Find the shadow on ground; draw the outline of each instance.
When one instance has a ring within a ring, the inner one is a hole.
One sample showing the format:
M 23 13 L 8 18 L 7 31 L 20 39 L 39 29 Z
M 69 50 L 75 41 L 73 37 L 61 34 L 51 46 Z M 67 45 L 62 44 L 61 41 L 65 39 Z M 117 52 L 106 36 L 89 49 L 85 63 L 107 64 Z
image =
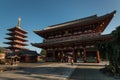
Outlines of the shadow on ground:
M 85 68 L 78 68 L 80 67 L 76 68 L 75 70 L 69 78 L 68 80 L 117 80 L 109 76 L 107 76 L 105 75 L 100 72 L 100 69 L 96 69 L 98 68 L 94 69 L 90 67 L 88 68 L 89 67 Z
M 50 66 L 45 66 L 41 67 L 43 66 L 36 67 L 28 65 L 24 67 L 22 67 L 22 69 L 17 71 L 9 72 L 16 76 L 17 75 L 18 77 L 9 78 L 10 77 L 4 76 L 0 77 L 0 80 L 64 80 L 62 79 L 66 77 L 65 74 L 69 74 L 72 68 L 73 69 L 72 67 L 65 67 L 61 66 L 57 67 L 54 66 L 58 64 L 54 64 Z M 104 65 L 94 64 L 95 63 L 91 64 L 87 64 L 81 63 L 77 64 L 77 63 L 72 66 L 77 66 L 77 67 L 68 80 L 116 80 L 112 78 L 103 74 L 98 70 L 102 69 L 100 68 L 105 66 Z M 66 64 L 67 66 L 71 66 L 70 64 Z M 20 76 L 22 77 L 19 77 Z
M 52 67 L 22 67 L 22 69 L 17 71 L 12 72 L 13 75 L 15 75 L 15 77 L 10 78 L 6 76 L 2 77 L 0 77 L 0 80 L 59 80 L 57 79 L 62 80 L 62 78 L 63 78 L 67 77 L 64 75 L 67 74 L 65 75 L 69 74 L 68 71 L 69 73 L 72 68 L 66 67 L 54 67 L 50 66 Z M 19 77 L 19 75 L 24 77 L 23 78 Z M 16 77 L 17 74 L 18 77 Z M 59 79 L 60 77 L 61 79 Z

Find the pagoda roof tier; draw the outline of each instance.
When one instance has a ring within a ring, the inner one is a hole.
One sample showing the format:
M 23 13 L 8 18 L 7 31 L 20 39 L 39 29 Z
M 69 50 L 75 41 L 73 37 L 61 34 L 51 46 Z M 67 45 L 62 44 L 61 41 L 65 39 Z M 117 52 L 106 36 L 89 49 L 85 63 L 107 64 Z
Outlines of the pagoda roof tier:
M 15 31 L 15 30 L 20 32 L 24 34 L 27 34 L 28 32 L 22 29 L 17 27 L 13 27 L 13 28 L 8 29 L 8 31 Z
M 72 39 L 66 39 L 66 38 L 62 40 L 49 42 L 37 43 L 30 43 L 34 46 L 40 48 L 46 48 L 57 47 L 61 47 L 67 45 L 71 46 L 72 45 L 80 45 L 87 44 L 85 45 L 90 44 L 94 44 L 99 41 L 103 41 L 111 39 L 111 35 L 93 35 L 92 37 L 84 36 L 80 37 L 79 35 L 76 39 L 74 36 Z
M 17 49 L 25 49 L 18 46 L 10 46 L 5 48 L 13 50 L 14 48 L 14 50 Z
M 18 36 L 13 36 L 11 37 L 6 38 L 4 39 L 13 40 L 17 40 L 25 42 L 29 41 L 27 40 L 25 40 L 25 39 Z
M 28 45 L 21 42 L 15 41 L 13 42 L 3 42 L 6 44 L 11 44 L 12 45 L 17 44 L 23 46 L 28 46 Z
M 55 32 L 63 30 L 72 29 L 78 29 L 82 30 L 88 28 L 92 29 L 92 32 L 100 32 L 100 33 L 104 31 L 104 30 L 111 20 L 116 12 L 117 11 L 114 11 L 112 12 L 102 16 L 93 15 L 93 16 L 88 17 L 80 19 L 67 22 L 51 26 L 48 27 L 42 30 L 34 31 L 37 35 L 44 37 L 45 37 L 46 34 L 49 35 L 49 33 Z M 90 26 L 92 25 L 96 26 L 94 28 Z
M 27 38 L 27 36 L 25 36 L 25 35 L 21 33 L 16 31 L 16 32 L 7 33 L 7 35 L 14 36 L 15 35 L 19 35 L 20 37 Z

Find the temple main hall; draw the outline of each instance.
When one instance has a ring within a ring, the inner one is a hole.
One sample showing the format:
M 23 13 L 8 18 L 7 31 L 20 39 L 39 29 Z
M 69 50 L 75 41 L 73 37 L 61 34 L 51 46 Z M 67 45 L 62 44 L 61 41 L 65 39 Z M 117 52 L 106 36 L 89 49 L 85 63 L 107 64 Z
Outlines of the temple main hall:
M 46 51 L 46 61 L 64 62 L 68 62 L 70 58 L 73 58 L 74 62 L 80 62 L 78 61 L 88 62 L 89 60 L 93 60 L 98 63 L 100 62 L 100 53 L 96 46 L 99 42 L 103 41 L 107 41 L 111 39 L 112 38 L 110 34 L 106 34 L 104 35 L 102 34 L 105 29 L 110 22 L 114 16 L 116 12 L 117 11 L 113 11 L 113 12 L 100 16 L 95 15 L 87 17 L 80 19 L 75 20 L 66 22 L 59 24 L 53 25 L 43 29 L 43 30 L 34 31 L 34 33 L 38 35 L 43 38 L 43 42 L 41 43 L 32 43 L 33 46 L 47 50 Z

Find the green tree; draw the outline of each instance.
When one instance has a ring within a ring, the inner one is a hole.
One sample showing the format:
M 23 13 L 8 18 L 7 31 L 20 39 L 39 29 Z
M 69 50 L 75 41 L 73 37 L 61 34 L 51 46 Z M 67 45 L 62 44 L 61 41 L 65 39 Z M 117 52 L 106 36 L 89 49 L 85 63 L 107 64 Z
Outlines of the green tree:
M 98 48 L 101 53 L 102 51 L 102 54 L 107 53 L 108 53 L 108 57 L 110 64 L 110 65 L 114 67 L 114 72 L 119 73 L 120 69 L 119 71 L 120 63 L 120 26 L 119 26 L 116 28 L 117 29 L 111 32 L 113 33 L 109 34 L 113 37 L 112 38 L 110 41 L 106 42 L 101 42 L 98 44 Z
M 97 45 L 97 47 L 100 53 L 101 59 L 109 60 L 108 59 L 108 53 L 106 51 L 106 42 L 102 41 L 103 42 L 99 42 Z
M 113 57 L 113 61 L 110 61 L 114 64 L 112 65 L 118 66 L 116 65 L 120 66 L 120 27 L 119 25 L 116 29 L 116 30 L 113 31 L 112 34 L 113 37 L 111 42 L 111 46 L 113 53 L 114 54 L 110 56 Z
M 46 50 L 44 49 L 42 49 L 40 53 L 41 55 L 41 56 L 45 57 L 46 53 Z
M 0 46 L 0 53 L 4 52 L 3 51 L 3 50 Z

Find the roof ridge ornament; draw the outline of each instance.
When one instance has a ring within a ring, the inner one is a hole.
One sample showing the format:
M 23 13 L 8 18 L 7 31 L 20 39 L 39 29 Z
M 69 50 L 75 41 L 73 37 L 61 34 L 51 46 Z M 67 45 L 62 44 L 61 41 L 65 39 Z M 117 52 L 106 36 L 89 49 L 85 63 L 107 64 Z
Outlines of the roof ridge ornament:
M 17 28 L 21 28 L 20 27 L 21 18 L 19 16 L 18 21 L 18 23 Z

